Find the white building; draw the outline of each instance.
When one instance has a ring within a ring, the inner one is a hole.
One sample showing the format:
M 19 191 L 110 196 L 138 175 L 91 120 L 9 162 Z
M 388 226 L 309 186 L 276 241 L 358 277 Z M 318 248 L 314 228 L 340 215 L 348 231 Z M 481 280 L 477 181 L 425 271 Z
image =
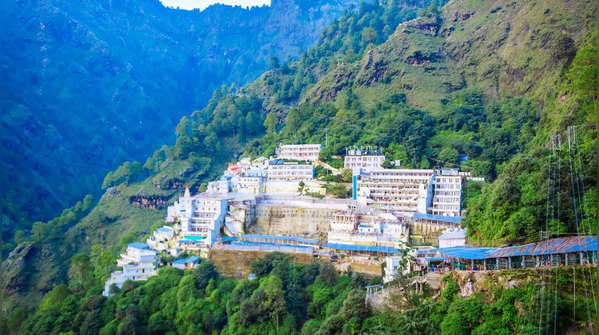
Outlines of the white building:
M 200 259 L 198 256 L 190 256 L 192 257 L 182 259 L 178 259 L 171 262 L 172 266 L 178 269 L 183 270 L 188 269 L 192 269 L 196 268 L 199 263 Z
M 227 213 L 227 200 L 232 197 L 230 194 L 214 193 L 202 193 L 192 197 L 187 187 L 183 196 L 171 206 L 169 206 L 166 221 L 171 222 L 178 221 L 181 226 L 181 233 L 184 239 L 193 242 L 193 246 L 211 246 L 217 238 L 223 225 L 225 217 Z
M 332 219 L 330 225 L 330 230 L 334 232 L 353 232 L 357 229 L 358 221 L 359 217 L 357 213 L 352 212 L 348 211 L 340 211 L 333 214 Z
M 400 275 L 407 275 L 410 271 L 410 263 L 409 257 L 401 256 L 385 256 L 385 262 L 383 282 L 386 283 L 390 282 L 396 278 Z
M 153 249 L 159 251 L 163 251 L 169 249 L 169 242 L 174 236 L 174 229 L 168 226 L 164 226 L 155 230 L 153 234 L 145 242 Z
M 464 176 L 456 169 L 443 169 L 439 170 L 425 169 L 375 169 L 368 171 L 360 169 L 353 177 L 354 197 L 359 203 L 374 206 L 381 209 L 403 212 L 414 212 L 452 217 L 459 217 L 461 213 L 461 195 Z
M 451 228 L 444 231 L 439 237 L 439 248 L 445 248 L 461 246 L 466 246 L 466 231 L 462 229 L 456 228 Z
M 422 169 L 377 169 L 368 171 L 360 171 L 359 174 L 353 176 L 353 191 L 354 199 L 361 203 L 374 206 L 380 209 L 397 211 L 402 212 L 421 212 L 426 213 L 426 211 L 432 201 L 432 184 L 434 177 L 434 170 Z
M 228 193 L 230 190 L 230 183 L 228 179 L 229 178 L 223 178 L 217 181 L 212 181 L 208 183 L 207 188 L 207 193 Z
M 114 284 L 120 289 L 126 280 L 131 280 L 135 281 L 140 280 L 146 280 L 150 277 L 156 274 L 155 267 L 157 259 L 156 255 L 156 251 L 151 249 L 147 244 L 139 243 L 132 243 L 128 245 L 127 250 L 117 261 L 117 265 L 122 268 L 122 270 L 113 272 L 108 280 L 106 281 L 103 295 L 108 296 L 110 295 L 110 287 Z
M 406 244 L 408 240 L 409 232 L 407 225 L 403 222 L 399 222 L 397 218 L 389 213 L 363 214 L 347 211 L 340 211 L 332 215 L 330 226 L 327 237 L 329 243 L 353 244 L 379 246 L 396 247 L 400 247 Z
M 436 215 L 457 217 L 461 215 L 461 197 L 463 176 L 459 172 L 457 169 L 442 169 L 437 172 L 433 181 L 433 190 L 434 194 L 431 207 L 429 207 L 428 212 L 430 214 Z
M 285 163 L 279 162 L 272 162 L 268 167 L 267 176 L 268 174 L 268 181 L 308 181 L 313 179 L 314 173 L 314 169 L 312 165 L 286 162 Z
M 344 158 L 344 168 L 353 169 L 360 169 L 364 170 L 381 169 L 385 160 L 385 156 L 383 154 L 381 150 L 369 148 L 346 148 L 346 154 Z
M 319 154 L 322 148 L 321 144 L 294 144 L 290 145 L 281 145 L 277 148 L 276 153 L 277 158 L 291 160 L 297 160 L 314 161 L 318 160 Z
M 264 188 L 265 177 L 258 175 L 246 175 L 240 176 L 234 176 L 231 180 L 232 188 L 234 192 L 255 194 L 262 193 Z

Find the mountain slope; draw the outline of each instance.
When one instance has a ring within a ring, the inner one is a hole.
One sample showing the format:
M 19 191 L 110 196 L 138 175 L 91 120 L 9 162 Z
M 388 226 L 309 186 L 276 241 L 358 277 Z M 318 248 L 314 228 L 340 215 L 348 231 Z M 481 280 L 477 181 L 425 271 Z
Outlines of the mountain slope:
M 61 241 L 37 240 L 27 252 L 13 253 L 14 257 L 4 263 L 2 289 L 14 299 L 29 294 L 35 297 L 66 277 L 67 264 L 75 251 L 89 252 L 97 242 L 113 253 L 126 241 L 143 238 L 155 220 L 164 217 L 164 202 L 172 201 L 186 181 L 195 192 L 203 182 L 218 175 L 227 162 L 241 155 L 271 154 L 279 142 L 324 142 L 327 132 L 329 143 L 322 157 L 333 163 L 332 155 L 341 154 L 346 146 L 355 144 L 380 145 L 390 159 L 400 159 L 409 167 L 456 166 L 495 181 L 482 188 L 474 186 L 468 189 L 468 229 L 475 241 L 488 244 L 531 239 L 527 229 L 538 232 L 543 221 L 538 208 L 545 208 L 542 196 L 521 200 L 522 188 L 534 190 L 543 173 L 517 175 L 525 164 L 515 164 L 521 156 L 540 157 L 549 132 L 581 121 L 572 117 L 555 126 L 568 113 L 554 106 L 557 93 L 568 86 L 566 74 L 575 58 L 569 43 L 564 43 L 566 52 L 554 54 L 546 45 L 570 38 L 575 48 L 590 48 L 589 36 L 594 21 L 584 22 L 587 17 L 597 17 L 598 3 L 580 2 L 581 8 L 565 11 L 566 1 L 553 1 L 537 8 L 533 0 L 497 9 L 499 2 L 470 0 L 450 2 L 440 11 L 431 6 L 418 20 L 406 14 L 404 23 L 393 21 L 381 25 L 377 18 L 392 17 L 398 5 L 394 2 L 383 2 L 371 7 L 363 5 L 355 13 L 347 14 L 327 28 L 318 44 L 295 61 L 268 72 L 239 90 L 218 90 L 204 109 L 182 119 L 177 127 L 177 144 L 157 151 L 146 161 L 143 171 L 151 176 L 124 173 L 115 185 L 109 188 L 90 214 L 75 223 L 51 228 L 67 231 Z M 537 45 L 538 33 L 530 33 L 527 38 L 531 42 L 513 54 L 499 58 L 488 53 L 498 50 L 507 53 L 506 41 L 514 41 L 526 31 L 524 23 L 544 29 L 548 40 Z M 511 229 L 505 229 L 505 222 L 524 205 L 533 208 L 530 223 L 513 216 Z M 159 199 L 158 208 L 138 208 L 136 198 Z M 511 29 L 505 38 L 505 29 L 496 25 L 507 17 L 514 26 L 522 27 L 522 31 Z M 502 72 L 506 69 L 521 70 L 523 84 Z M 563 30 L 556 17 L 578 24 L 574 31 Z M 586 138 L 590 146 L 597 143 L 596 126 L 592 124 Z M 529 54 L 538 55 L 539 63 L 519 65 Z M 579 118 L 585 119 L 597 111 L 595 107 L 586 107 Z M 23 260 L 37 253 L 46 255 L 45 264 L 33 257 L 31 263 Z M 472 221 L 482 211 L 485 225 Z M 506 172 L 510 174 L 512 189 L 505 187 Z M 485 206 L 492 209 L 504 203 L 500 213 L 489 212 Z M 48 268 L 59 270 L 51 276 L 41 276 Z M 593 159 L 590 150 L 584 158 L 587 167 Z M 595 180 L 587 179 L 588 190 L 595 188 Z M 502 190 L 500 198 L 493 195 L 492 187 Z M 460 162 L 459 154 L 468 154 L 469 161 Z M 33 274 L 28 282 L 18 282 L 27 274 Z M 460 36 L 461 30 L 476 32 Z M 554 82 L 545 81 L 538 78 L 554 78 Z
M 271 55 L 283 59 L 311 46 L 318 38 L 321 29 L 357 1 L 319 0 L 275 0 L 270 7 L 246 9 L 217 5 L 202 11 L 181 11 L 163 7 L 158 0 L 127 1 L 105 1 L 29 0 L 6 3 L 0 15 L 3 26 L 0 53 L 2 79 L 0 83 L 0 185 L 4 191 L 0 199 L 1 232 L 6 240 L 12 237 L 12 227 L 19 225 L 27 229 L 32 220 L 50 218 L 88 193 L 97 194 L 104 175 L 126 160 L 141 160 L 161 145 L 174 141 L 172 130 L 182 116 L 206 103 L 214 90 L 225 84 L 241 85 L 255 78 L 266 69 Z

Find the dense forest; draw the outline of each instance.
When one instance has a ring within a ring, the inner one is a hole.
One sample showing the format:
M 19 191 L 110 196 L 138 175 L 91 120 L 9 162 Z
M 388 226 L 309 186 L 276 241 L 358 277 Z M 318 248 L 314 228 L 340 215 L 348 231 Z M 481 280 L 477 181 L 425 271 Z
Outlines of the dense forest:
M 553 329 L 555 320 L 558 332 L 571 326 L 573 321 L 568 318 L 573 303 L 561 297 L 553 303 L 553 290 L 541 297 L 539 287 L 531 283 L 521 287 L 505 289 L 497 288 L 487 296 L 481 293 L 466 299 L 460 297 L 458 283 L 451 277 L 444 277 L 444 288 L 438 298 L 431 299 L 432 291 L 418 292 L 413 289 L 391 295 L 389 310 L 377 311 L 366 304 L 364 286 L 382 282 L 380 277 L 367 278 L 351 272 L 338 274 L 331 263 L 293 264 L 289 256 L 277 252 L 252 262 L 252 270 L 257 278 L 249 280 L 234 280 L 222 278 L 210 261 L 204 259 L 196 269 L 182 271 L 168 266 L 146 282 L 126 282 L 121 289 L 113 288 L 114 297 L 106 298 L 100 294 L 103 284 L 100 280 L 106 272 L 103 254 L 90 256 L 79 254 L 72 259 L 70 286 L 58 285 L 47 294 L 36 313 L 30 316 L 23 307 L 15 308 L 6 319 L 0 319 L 0 334 L 210 334 L 395 334 L 536 334 Z M 571 273 L 559 273 L 561 286 L 567 288 L 572 282 Z M 552 308 L 545 308 L 546 315 L 539 313 L 541 302 Z M 584 322 L 586 313 L 579 313 L 580 321 Z M 554 320 L 553 305 L 560 318 Z M 583 311 L 584 302 L 578 306 Z
M 35 220 L 48 220 L 89 193 L 99 197 L 103 176 L 125 161 L 142 159 L 164 144 L 172 144 L 175 139 L 173 131 L 179 119 L 194 109 L 204 107 L 213 91 L 224 84 L 240 86 L 256 78 L 268 68 L 271 56 L 282 60 L 296 56 L 313 45 L 318 39 L 320 31 L 358 1 L 318 0 L 273 0 L 271 6 L 247 9 L 216 4 L 204 10 L 183 11 L 163 7 L 159 0 L 137 1 L 85 1 L 53 0 L 49 1 L 13 1 L 4 5 L 0 17 L 3 27 L 0 52 L 2 71 L 0 102 L 0 186 L 4 190 L 0 196 L 0 239 L 10 240 L 16 227 L 27 230 Z
M 8 301 L 39 300 L 42 292 L 49 292 L 33 317 L 25 303 L 4 317 L 7 327 L 33 333 L 49 331 L 64 332 L 89 329 L 91 333 L 167 332 L 276 333 L 430 333 L 537 333 L 548 327 L 538 315 L 530 315 L 544 299 L 534 285 L 494 290 L 486 296 L 458 297 L 456 284 L 448 278 L 439 297 L 412 294 L 397 307 L 404 313 L 372 311 L 362 304 L 364 279 L 354 274 L 331 274 L 326 265 L 295 266 L 276 254 L 253 265 L 260 279 L 236 281 L 219 277 L 207 261 L 196 271 L 183 273 L 170 268 L 145 283 L 129 283 L 111 299 L 100 298 L 101 285 L 120 249 L 130 241 L 143 239 L 165 217 L 162 209 L 141 209 L 130 205 L 130 196 L 175 197 L 187 181 L 195 192 L 220 174 L 226 163 L 241 156 L 271 155 L 279 143 L 327 143 L 321 159 L 337 167 L 346 145 L 378 145 L 390 159 L 409 167 L 455 166 L 487 179 L 486 183 L 469 183 L 466 189 L 464 222 L 471 242 L 489 246 L 539 240 L 539 231 L 550 227 L 551 234 L 596 233 L 599 226 L 599 175 L 599 33 L 596 25 L 599 9 L 595 1 L 538 3 L 532 2 L 471 1 L 425 4 L 423 11 L 399 1 L 364 3 L 341 17 L 324 30 L 317 44 L 294 60 L 270 59 L 271 70 L 244 87 L 219 87 L 205 108 L 181 119 L 176 127 L 176 145 L 163 147 L 142 163 L 130 161 L 107 175 L 103 183 L 106 192 L 93 208 L 82 206 L 65 225 L 39 222 L 37 227 L 59 232 L 52 237 L 18 231 L 4 247 L 4 254 L 17 249 L 2 265 L 2 294 Z M 571 299 L 563 290 L 571 288 L 569 274 L 562 274 L 555 310 L 572 310 Z M 549 198 L 558 199 L 561 212 L 548 221 Z M 558 329 L 567 330 L 573 323 L 564 312 Z M 568 148 L 567 135 L 576 125 L 576 142 Z M 563 141 L 556 148 L 553 135 L 560 135 Z M 547 192 L 559 184 L 558 195 Z M 36 255 L 46 255 L 43 262 L 36 260 Z M 584 322 L 584 312 L 576 315 Z M 76 326 L 65 320 L 76 320 Z

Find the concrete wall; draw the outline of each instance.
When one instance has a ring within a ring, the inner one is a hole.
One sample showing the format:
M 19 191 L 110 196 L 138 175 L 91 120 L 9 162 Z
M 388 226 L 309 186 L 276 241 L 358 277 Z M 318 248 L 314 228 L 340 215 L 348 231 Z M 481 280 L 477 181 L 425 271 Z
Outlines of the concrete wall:
M 227 278 L 242 279 L 247 278 L 251 271 L 251 264 L 255 259 L 266 257 L 264 256 L 270 252 L 256 251 L 240 251 L 216 249 L 211 249 L 209 257 L 213 262 L 220 274 Z M 285 254 L 293 256 L 293 262 L 300 264 L 308 264 L 314 261 L 314 256 L 311 254 L 301 254 Z
M 278 235 L 289 235 L 314 238 L 319 239 L 323 233 L 325 235 L 329 228 L 332 215 L 337 209 L 319 208 L 312 208 L 296 207 L 276 205 L 258 205 L 255 212 L 256 216 L 255 224 L 247 230 L 252 233 Z

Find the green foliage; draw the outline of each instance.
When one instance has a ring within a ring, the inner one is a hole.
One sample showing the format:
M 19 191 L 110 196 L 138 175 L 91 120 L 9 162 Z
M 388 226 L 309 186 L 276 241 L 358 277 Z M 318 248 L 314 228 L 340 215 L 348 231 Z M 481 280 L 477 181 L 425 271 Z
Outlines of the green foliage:
M 267 68 L 268 57 L 273 54 L 282 59 L 293 57 L 316 42 L 322 29 L 357 1 L 338 1 L 324 0 L 283 2 L 278 6 L 265 6 L 246 9 L 240 7 L 216 5 L 205 11 L 172 10 L 155 1 L 141 2 L 127 1 L 114 6 L 112 2 L 82 1 L 76 7 L 63 0 L 53 0 L 46 7 L 40 7 L 33 3 L 5 6 L 0 16 L 5 32 L 3 43 L 8 48 L 0 53 L 1 62 L 15 71 L 3 77 L 1 109 L 0 186 L 4 191 L 0 198 L 0 216 L 6 215 L 13 223 L 2 239 L 9 240 L 17 228 L 28 229 L 32 221 L 50 219 L 88 193 L 100 195 L 99 185 L 104 175 L 127 160 L 142 160 L 155 148 L 174 140 L 173 132 L 178 120 L 195 106 L 204 106 L 216 88 L 234 83 L 239 86 L 255 79 Z M 38 32 L 45 34 L 44 48 L 37 45 Z M 19 15 L 24 12 L 29 13 L 30 23 L 25 23 Z M 252 115 L 244 115 L 244 123 L 253 123 Z
M 144 168 L 139 162 L 133 161 L 135 162 L 126 162 L 113 172 L 108 172 L 104 179 L 102 186 L 103 189 L 117 185 L 125 182 L 126 183 L 132 182 L 141 179 L 144 175 Z

